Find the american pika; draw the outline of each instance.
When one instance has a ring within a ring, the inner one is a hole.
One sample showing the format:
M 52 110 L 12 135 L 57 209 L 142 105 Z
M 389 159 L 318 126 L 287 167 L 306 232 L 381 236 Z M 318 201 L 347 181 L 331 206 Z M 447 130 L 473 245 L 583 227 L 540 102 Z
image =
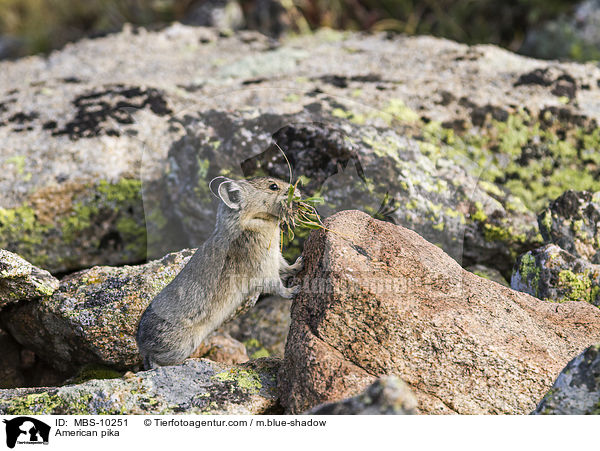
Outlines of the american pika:
M 246 180 L 221 179 L 217 190 L 219 201 L 215 230 L 175 278 L 154 299 L 143 314 L 139 324 L 136 339 L 146 369 L 180 363 L 196 349 L 205 337 L 240 310 L 252 307 L 261 293 L 272 293 L 289 299 L 300 287 L 286 287 L 282 280 L 298 272 L 302 266 L 301 256 L 293 265 L 289 265 L 280 252 L 280 222 L 289 211 L 287 207 L 289 184 L 275 178 L 257 177 Z

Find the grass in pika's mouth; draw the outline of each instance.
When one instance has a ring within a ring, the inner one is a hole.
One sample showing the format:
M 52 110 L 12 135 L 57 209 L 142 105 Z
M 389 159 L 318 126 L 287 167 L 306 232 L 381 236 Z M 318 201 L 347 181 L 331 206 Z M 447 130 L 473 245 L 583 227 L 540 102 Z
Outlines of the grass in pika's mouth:
M 302 198 L 296 194 L 297 184 L 302 184 L 307 179 L 301 175 L 293 186 L 290 183 L 287 200 L 285 207 L 284 219 L 282 222 L 282 234 L 287 231 L 288 241 L 294 240 L 294 230 L 296 226 L 299 226 L 312 229 L 323 229 L 325 228 L 317 211 L 315 206 L 324 202 L 323 198 L 316 196 L 306 198 Z
M 283 218 L 281 225 L 281 246 L 283 246 L 283 236 L 286 231 L 289 243 L 294 240 L 294 229 L 298 226 L 314 229 L 325 229 L 325 228 L 315 206 L 324 202 L 323 197 L 315 196 L 302 199 L 296 192 L 298 185 L 303 185 L 308 179 L 304 176 L 300 176 L 297 180 L 295 184 L 292 184 L 293 175 L 291 165 L 285 153 L 276 142 L 274 144 L 282 154 L 288 166 L 289 172 L 289 187 L 287 195 L 287 200 L 284 207 Z

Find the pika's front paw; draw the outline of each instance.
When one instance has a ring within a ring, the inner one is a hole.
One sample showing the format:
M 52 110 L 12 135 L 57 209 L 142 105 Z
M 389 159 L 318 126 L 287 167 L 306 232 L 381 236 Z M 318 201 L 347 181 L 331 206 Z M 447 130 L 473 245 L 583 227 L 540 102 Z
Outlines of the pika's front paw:
M 292 274 L 296 274 L 301 271 L 304 267 L 304 265 L 303 256 L 299 256 L 294 263 L 290 267 L 290 271 Z

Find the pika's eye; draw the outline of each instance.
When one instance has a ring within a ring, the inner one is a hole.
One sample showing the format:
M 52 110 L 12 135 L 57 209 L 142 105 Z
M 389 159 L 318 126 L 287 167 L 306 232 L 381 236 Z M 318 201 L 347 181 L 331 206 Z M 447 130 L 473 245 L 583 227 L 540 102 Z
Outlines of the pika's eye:
M 269 185 L 269 189 L 273 191 L 278 191 L 280 189 L 278 185 L 275 183 L 273 183 Z

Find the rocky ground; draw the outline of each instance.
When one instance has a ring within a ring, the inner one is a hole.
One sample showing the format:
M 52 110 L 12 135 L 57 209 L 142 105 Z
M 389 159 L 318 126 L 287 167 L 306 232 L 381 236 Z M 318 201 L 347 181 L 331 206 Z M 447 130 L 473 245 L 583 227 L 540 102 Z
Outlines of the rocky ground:
M 593 383 L 595 347 L 600 341 L 600 69 L 592 65 L 545 62 L 518 56 L 491 46 L 467 46 L 428 37 L 406 38 L 324 31 L 276 42 L 254 32 L 224 33 L 214 29 L 174 25 L 158 33 L 126 28 L 122 33 L 70 45 L 46 58 L 33 57 L 0 64 L 0 160 L 0 342 L 6 350 L 0 357 L 0 413 L 62 412 L 357 413 L 541 413 L 596 412 L 597 404 L 579 401 L 583 389 L 597 397 L 598 385 Z M 329 232 L 300 231 L 284 249 L 290 260 L 304 250 L 303 290 L 293 302 L 275 298 L 261 299 L 255 308 L 221 327 L 184 365 L 142 372 L 134 337 L 139 317 L 151 300 L 177 273 L 213 228 L 216 203 L 208 192 L 207 181 L 218 175 L 239 177 L 265 173 L 287 179 L 288 168 L 274 142 L 286 152 L 295 175 L 308 177 L 302 192 L 323 196 L 322 217 L 329 217 Z M 175 390 L 165 381 L 194 379 L 194 384 Z

